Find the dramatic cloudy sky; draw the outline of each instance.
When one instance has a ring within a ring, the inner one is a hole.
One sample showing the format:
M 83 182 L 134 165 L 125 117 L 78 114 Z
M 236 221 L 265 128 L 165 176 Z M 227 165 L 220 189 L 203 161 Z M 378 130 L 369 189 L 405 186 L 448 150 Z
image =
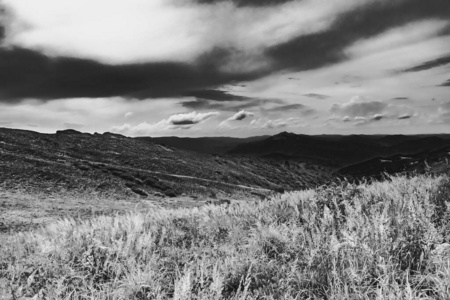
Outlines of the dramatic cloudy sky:
M 250 136 L 288 131 L 307 134 L 338 133 L 450 133 L 450 0 L 21 0 L 0 0 L 0 126 L 50 132 L 60 129 L 71 128 L 86 132 L 110 131 L 132 136 L 162 136 L 167 135 L 190 136 Z

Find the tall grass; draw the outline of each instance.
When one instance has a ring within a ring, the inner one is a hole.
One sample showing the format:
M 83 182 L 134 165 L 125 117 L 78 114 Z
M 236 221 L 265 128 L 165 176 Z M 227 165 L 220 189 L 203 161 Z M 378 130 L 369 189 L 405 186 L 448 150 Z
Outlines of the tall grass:
M 3 241 L 0 250 L 0 276 L 3 280 L 5 293 L 14 299 L 23 296 L 53 299 L 450 299 L 450 245 L 444 243 L 450 240 L 449 178 L 419 176 L 413 178 L 395 177 L 383 182 L 356 185 L 345 182 L 312 190 L 284 194 L 265 202 L 235 203 L 226 207 L 210 206 L 187 210 L 156 210 L 150 213 L 110 217 L 102 216 L 88 221 L 62 220 L 38 231 L 14 235 Z

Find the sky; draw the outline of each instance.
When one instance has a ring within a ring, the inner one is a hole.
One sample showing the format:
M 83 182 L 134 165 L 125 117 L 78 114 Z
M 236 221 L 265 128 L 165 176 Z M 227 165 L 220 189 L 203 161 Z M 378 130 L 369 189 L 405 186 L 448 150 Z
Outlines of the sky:
M 242 137 L 273 134 L 283 131 L 305 134 L 391 134 L 450 133 L 450 0 L 140 0 L 0 0 L 0 127 L 17 128 L 50 133 L 63 129 L 73 129 L 84 132 L 114 132 L 129 136 L 227 136 Z

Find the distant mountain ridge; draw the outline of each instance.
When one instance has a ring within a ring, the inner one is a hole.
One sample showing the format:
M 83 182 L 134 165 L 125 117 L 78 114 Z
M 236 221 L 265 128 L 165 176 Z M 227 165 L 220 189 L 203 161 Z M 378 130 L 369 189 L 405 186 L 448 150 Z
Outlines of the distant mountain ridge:
M 237 155 L 256 155 L 262 157 L 272 157 L 281 156 L 285 158 L 304 160 L 329 166 L 340 168 L 380 156 L 389 156 L 397 154 L 411 154 L 426 151 L 430 151 L 450 145 L 450 135 L 418 135 L 414 136 L 400 135 L 351 135 L 347 136 L 329 135 L 320 135 L 316 136 L 300 135 L 286 132 L 282 132 L 263 140 L 242 144 L 227 153 Z
M 450 170 L 450 146 L 446 146 L 441 148 L 428 151 L 424 151 L 408 155 L 397 154 L 389 157 L 378 157 L 359 163 L 345 167 L 339 170 L 338 174 L 345 176 L 349 175 L 355 178 L 367 177 L 380 178 L 385 174 L 404 173 L 448 173 Z
M 255 142 L 263 140 L 271 136 L 258 136 L 246 138 L 220 137 L 201 137 L 197 138 L 179 137 L 172 136 L 168 137 L 137 137 L 137 139 L 141 141 L 153 143 L 162 144 L 181 149 L 204 153 L 215 154 L 224 154 L 230 151 L 239 145 L 251 142 Z

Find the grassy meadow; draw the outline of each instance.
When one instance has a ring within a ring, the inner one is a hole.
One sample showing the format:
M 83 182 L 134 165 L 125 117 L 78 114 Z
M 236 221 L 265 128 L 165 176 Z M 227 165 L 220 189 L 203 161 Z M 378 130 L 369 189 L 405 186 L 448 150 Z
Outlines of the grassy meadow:
M 288 193 L 274 197 L 269 201 L 235 202 L 227 206 L 206 206 L 188 209 L 155 209 L 145 213 L 132 213 L 114 216 L 100 216 L 87 220 L 64 219 L 37 230 L 4 236 L 0 242 L 0 299 L 158 299 L 417 299 L 450 299 L 450 179 L 445 176 L 434 177 L 418 175 L 414 177 L 392 177 L 380 182 L 353 184 L 344 182 L 311 190 Z

